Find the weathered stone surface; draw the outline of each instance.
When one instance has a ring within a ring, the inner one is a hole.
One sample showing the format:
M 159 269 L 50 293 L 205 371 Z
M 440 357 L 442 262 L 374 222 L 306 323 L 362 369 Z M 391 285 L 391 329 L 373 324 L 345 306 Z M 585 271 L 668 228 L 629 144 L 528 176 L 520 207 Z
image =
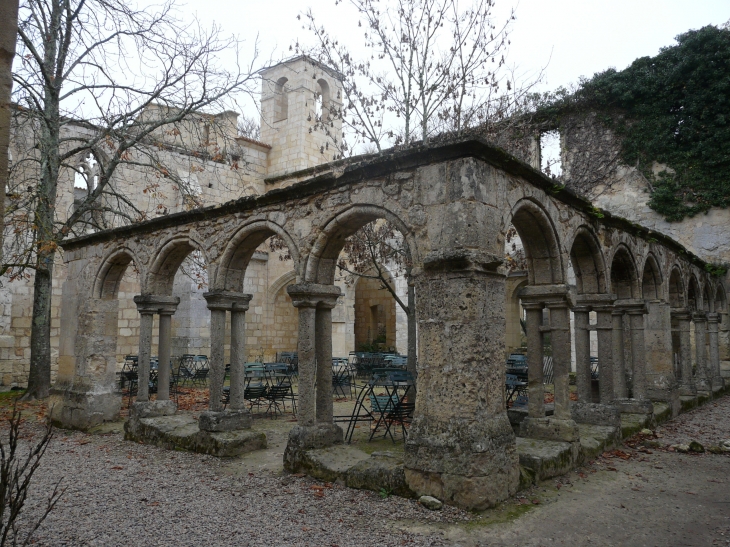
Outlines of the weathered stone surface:
M 648 400 L 626 399 L 617 399 L 613 402 L 622 414 L 628 413 L 629 414 L 641 414 L 651 416 L 653 413 L 654 408 L 652 402 Z
M 571 414 L 574 421 L 579 424 L 587 424 L 611 426 L 617 427 L 620 426 L 620 410 L 616 407 L 612 405 L 603 404 L 575 402 L 571 404 Z
M 363 459 L 348 470 L 346 476 L 346 485 L 352 488 L 365 489 L 377 492 L 384 491 L 403 497 L 415 497 L 414 493 L 406 483 L 403 462 L 403 455 L 390 452 L 374 452 L 370 458 Z
M 443 507 L 443 503 L 437 499 L 431 496 L 421 496 L 418 501 L 423 506 L 430 510 L 439 510 Z
M 201 431 L 217 432 L 250 429 L 252 420 L 251 413 L 246 409 L 241 410 L 227 410 L 219 412 L 208 411 L 200 413 L 199 422 L 199 427 Z
M 612 448 L 620 445 L 622 441 L 620 426 L 608 426 L 585 424 L 579 424 L 581 457 L 583 461 L 594 459 L 603 452 Z
M 577 456 L 574 443 L 542 440 L 517 437 L 517 449 L 519 456 L 520 465 L 530 470 L 535 482 L 540 481 L 567 473 L 576 465 Z
M 528 417 L 521 423 L 520 430 L 520 436 L 537 439 L 558 441 L 563 442 L 578 442 L 579 438 L 578 431 L 578 427 L 575 421 L 571 420 L 563 420 L 552 417 L 540 418 L 532 418 Z
M 121 398 L 119 394 L 111 392 L 107 393 L 96 393 L 92 391 L 88 391 L 86 387 L 64 389 L 60 386 L 56 386 L 51 391 L 48 406 L 52 422 L 56 427 L 64 427 L 73 429 L 86 430 L 107 421 L 112 421 L 118 418 L 121 408 Z
M 261 449 L 266 448 L 266 437 L 264 433 L 245 430 L 222 432 L 201 431 L 196 420 L 189 414 L 178 413 L 173 415 L 128 420 L 125 424 L 125 439 L 153 445 L 172 450 L 186 450 L 221 457 L 230 457 Z
M 165 416 L 171 416 L 175 414 L 177 410 L 177 406 L 174 401 L 167 400 L 165 401 L 134 402 L 130 410 L 130 419 L 134 420 Z
M 317 424 L 312 426 L 298 426 L 293 427 L 289 434 L 287 445 L 284 454 L 284 468 L 291 472 L 306 472 L 309 463 L 307 452 L 314 450 L 331 447 L 343 443 L 343 432 L 341 428 L 335 424 Z
M 623 438 L 629 437 L 639 432 L 643 429 L 649 427 L 653 427 L 653 422 L 652 418 L 654 415 L 630 413 L 625 413 L 621 415 L 621 432 Z
M 298 463 L 297 472 L 303 472 L 315 478 L 325 481 L 334 482 L 338 480 L 345 481 L 349 471 L 360 462 L 370 460 L 370 455 L 354 447 L 347 445 L 338 445 L 326 448 L 312 449 L 303 452 Z

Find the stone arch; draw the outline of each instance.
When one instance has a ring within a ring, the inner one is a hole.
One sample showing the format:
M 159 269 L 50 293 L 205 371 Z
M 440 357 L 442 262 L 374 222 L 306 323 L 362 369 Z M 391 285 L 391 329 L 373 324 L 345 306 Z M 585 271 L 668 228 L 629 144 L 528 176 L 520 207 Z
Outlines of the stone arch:
M 523 244 L 528 270 L 528 282 L 532 285 L 564 283 L 565 275 L 557 232 L 550 216 L 541 205 L 529 198 L 524 198 L 516 203 L 511 212 L 511 222 L 517 231 Z
M 715 286 L 714 301 L 714 312 L 718 313 L 722 313 L 726 311 L 727 302 L 727 298 L 725 290 L 722 283 L 718 281 Z
M 614 252 L 611 263 L 611 290 L 620 299 L 626 299 L 637 298 L 639 294 L 638 276 L 636 263 L 632 253 L 625 244 L 619 244 Z
M 714 305 L 714 299 L 711 299 L 709 289 L 710 282 L 707 279 L 702 285 L 702 311 L 707 312 L 711 312 Z
M 413 235 L 406 224 L 394 213 L 382 207 L 373 205 L 354 205 L 329 220 L 316 240 L 306 263 L 305 274 L 305 281 L 315 283 L 331 285 L 334 281 L 337 259 L 348 237 L 367 224 L 379 219 L 384 219 L 391 223 L 402 235 L 412 264 L 417 264 L 419 261 L 416 255 L 417 249 Z
M 592 230 L 586 226 L 580 226 L 575 234 L 570 249 L 570 257 L 576 279 L 576 289 L 579 294 L 598 294 L 607 292 L 606 272 L 605 261 L 597 238 Z
M 298 249 L 292 237 L 282 227 L 275 223 L 267 220 L 259 220 L 243 226 L 232 236 L 223 253 L 220 262 L 217 275 L 213 286 L 218 289 L 239 292 L 243 291 L 243 283 L 247 267 L 254 253 L 259 246 L 272 236 L 277 235 L 283 240 L 287 247 L 294 263 L 294 273 L 298 276 L 300 260 Z
M 114 250 L 105 258 L 95 278 L 94 285 L 92 292 L 93 297 L 105 300 L 109 300 L 116 299 L 119 289 L 120 284 L 130 263 L 133 263 L 139 271 L 139 261 L 133 252 L 127 246 Z
M 274 88 L 275 97 L 274 114 L 273 121 L 276 122 L 286 120 L 288 117 L 288 97 L 286 85 L 289 80 L 285 77 L 281 77 L 276 82 Z
M 657 300 L 663 298 L 662 289 L 662 282 L 661 271 L 655 256 L 651 253 L 649 253 L 646 258 L 643 269 L 641 286 L 642 290 L 642 297 L 646 300 Z
M 696 276 L 692 273 L 687 284 L 687 293 L 686 300 L 688 308 L 693 311 L 698 311 L 702 309 L 701 291 L 699 282 Z
M 187 256 L 194 251 L 199 251 L 204 257 L 206 264 L 211 264 L 204 250 L 205 246 L 193 238 L 186 236 L 172 238 L 165 243 L 155 257 L 147 277 L 146 291 L 143 287 L 143 293 L 165 296 L 172 295 L 175 274 Z
M 668 294 L 670 306 L 674 308 L 684 308 L 686 305 L 685 290 L 681 272 L 678 266 L 676 264 L 672 269 L 669 278 Z
M 282 275 L 273 282 L 267 290 L 267 300 L 270 305 L 274 300 L 279 292 L 285 287 L 296 282 L 297 275 L 295 270 L 292 270 Z

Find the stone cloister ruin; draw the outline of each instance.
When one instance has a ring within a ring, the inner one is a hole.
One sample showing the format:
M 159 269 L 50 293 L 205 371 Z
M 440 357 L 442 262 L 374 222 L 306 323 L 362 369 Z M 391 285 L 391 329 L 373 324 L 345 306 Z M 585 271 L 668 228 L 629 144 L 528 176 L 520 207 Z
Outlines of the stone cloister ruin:
M 720 334 L 727 336 L 727 302 L 724 284 L 706 272 L 703 261 L 666 236 L 605 213 L 521 161 L 478 138 L 410 149 L 333 165 L 321 175 L 296 171 L 269 192 L 69 240 L 63 245 L 68 273 L 62 292 L 58 375 L 54 390 L 53 420 L 67 427 L 85 428 L 118 415 L 121 402 L 116 385 L 120 282 L 130 267 L 139 272 L 140 294 L 134 298 L 140 318 L 139 367 L 142 378 L 149 366 L 153 333 L 159 337 L 158 356 L 163 363 L 171 356 L 171 319 L 180 300 L 173 290 L 175 273 L 188 255 L 198 251 L 207 265 L 209 287 L 205 297 L 210 314 L 211 411 L 201 419 L 201 428 L 230 419 L 243 429 L 250 420 L 243 405 L 242 369 L 246 354 L 244 331 L 251 295 L 243 292 L 245 274 L 259 246 L 274 234 L 286 243 L 296 274 L 286 289 L 298 313 L 299 413 L 284 456 L 287 467 L 295 469 L 303 451 L 342 443 L 342 431 L 333 421 L 330 361 L 333 353 L 332 312 L 344 295 L 335 282 L 336 263 L 347 237 L 374 220 L 387 219 L 402 235 L 413 263 L 409 282 L 415 285 L 418 334 L 418 394 L 414 418 L 405 446 L 404 475 L 410 489 L 467 508 L 486 508 L 514 494 L 520 481 L 517 442 L 505 405 L 505 358 L 507 275 L 504 265 L 505 232 L 514 225 L 525 248 L 528 281 L 517 294 L 526 313 L 527 361 L 541 363 L 545 337 L 549 335 L 554 363 L 555 411 L 548 416 L 543 401 L 542 369 L 530 366 L 528 417 L 519 425 L 520 437 L 569 443 L 575 463 L 580 449 L 579 423 L 618 427 L 622 413 L 652 415 L 654 402 L 667 403 L 672 413 L 725 387 L 720 372 Z M 137 398 L 149 415 L 176 411 L 163 386 L 152 404 L 142 384 Z M 600 367 L 598 397 L 591 395 L 588 346 L 594 330 Z M 231 406 L 224 412 L 220 404 L 226 344 L 230 344 Z M 574 349 L 578 402 L 570 402 L 568 385 Z M 574 334 L 570 326 L 570 312 L 574 313 Z

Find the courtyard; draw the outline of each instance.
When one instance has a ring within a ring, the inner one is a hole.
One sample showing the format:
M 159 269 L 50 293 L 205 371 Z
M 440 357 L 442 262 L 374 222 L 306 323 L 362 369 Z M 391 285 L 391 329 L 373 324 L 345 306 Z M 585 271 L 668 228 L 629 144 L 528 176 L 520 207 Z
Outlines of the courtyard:
M 657 427 L 652 435 L 639 435 L 567 475 L 541 483 L 484 512 L 467 512 L 446 505 L 439 511 L 428 511 L 414 500 L 327 483 L 282 471 L 282 455 L 291 423 L 284 419 L 256 419 L 253 428 L 263 427 L 270 441 L 267 449 L 239 457 L 221 459 L 203 455 L 165 450 L 123 440 L 122 421 L 105 424 L 88 433 L 57 430 L 34 481 L 25 520 L 34 517 L 44 496 L 60 478 L 67 489 L 57 506 L 35 535 L 35 545 L 105 546 L 138 544 L 157 545 L 374 545 L 532 546 L 563 545 L 641 546 L 730 545 L 729 483 L 730 457 L 726 454 L 676 452 L 671 446 L 696 440 L 708 448 L 730 437 L 730 396 L 726 396 Z M 29 431 L 39 432 L 38 418 L 46 411 L 38 402 L 24 406 Z M 372 449 L 394 449 L 389 441 L 373 443 Z M 6 411 L 11 399 L 3 396 Z

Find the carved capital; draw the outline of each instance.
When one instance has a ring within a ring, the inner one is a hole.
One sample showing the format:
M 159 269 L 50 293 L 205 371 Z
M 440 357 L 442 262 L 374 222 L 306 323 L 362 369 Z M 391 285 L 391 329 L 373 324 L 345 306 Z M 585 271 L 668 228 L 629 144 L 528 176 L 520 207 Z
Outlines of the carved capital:
M 342 294 L 340 287 L 333 285 L 326 285 L 310 283 L 303 283 L 301 284 L 291 285 L 287 287 L 287 292 L 290 296 L 294 307 L 301 308 L 305 308 L 309 307 L 332 308 L 336 306 L 337 300 Z
M 206 300 L 208 309 L 212 310 L 233 311 L 247 311 L 253 295 L 249 294 L 230 291 L 226 291 L 221 289 L 216 289 L 202 294 Z
M 180 301 L 180 297 L 153 295 L 136 295 L 133 299 L 140 314 L 166 314 L 170 315 L 174 314 Z

